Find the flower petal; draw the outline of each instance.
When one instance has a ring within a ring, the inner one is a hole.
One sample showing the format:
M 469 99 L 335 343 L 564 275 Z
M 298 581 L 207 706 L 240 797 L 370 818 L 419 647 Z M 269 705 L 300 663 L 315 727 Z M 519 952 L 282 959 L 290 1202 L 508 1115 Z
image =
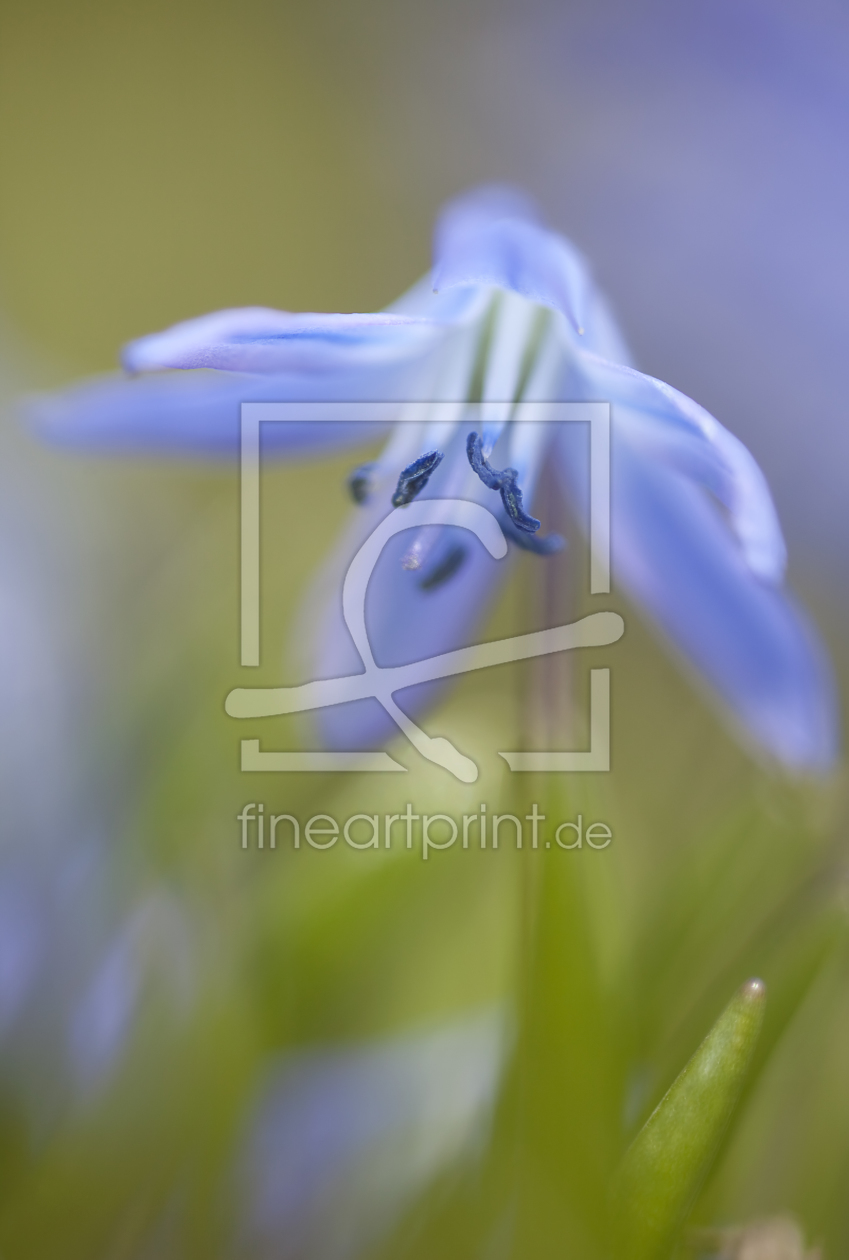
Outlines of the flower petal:
M 417 534 L 408 530 L 389 540 L 374 569 L 366 597 L 366 625 L 375 660 L 382 667 L 403 665 L 468 645 L 471 628 L 483 615 L 510 567 L 507 560 L 494 560 L 469 530 L 453 526 L 432 526 L 436 541 L 419 571 L 406 570 L 402 563 Z M 339 593 L 351 559 L 391 508 L 382 496 L 355 513 L 333 556 L 320 573 L 295 629 L 294 648 L 310 655 L 297 663 L 304 677 L 327 678 L 362 672 L 362 662 L 343 618 Z M 398 734 L 397 727 L 377 700 L 361 700 L 316 711 L 315 721 L 322 744 L 329 748 L 376 748 Z M 452 488 L 452 496 L 482 504 L 494 512 L 499 502 L 476 478 L 456 444 L 445 459 L 448 470 L 440 468 L 420 498 L 443 498 L 449 481 L 455 487 L 457 469 L 464 474 L 461 493 Z M 399 691 L 395 699 L 411 717 L 429 707 L 447 684 L 436 681 Z M 463 564 L 442 583 L 422 586 L 422 578 L 440 566 L 458 547 L 463 549 Z
M 586 263 L 569 241 L 542 226 L 536 219 L 528 201 L 507 188 L 485 187 L 449 203 L 438 220 L 435 236 L 434 288 L 440 290 L 460 285 L 495 285 L 562 312 L 577 332 L 583 332 L 590 308 L 590 279 Z
M 251 1112 L 239 1170 L 244 1199 L 244 1227 L 251 1254 L 351 1257 L 365 1250 L 439 1171 L 472 1152 L 489 1117 L 506 1050 L 507 1028 L 503 1013 L 491 1009 L 434 1029 L 355 1046 L 319 1047 L 286 1056 L 273 1068 Z
M 132 373 L 174 368 L 203 368 L 252 373 L 312 373 L 415 358 L 425 352 L 443 329 L 427 317 L 384 312 L 365 314 L 290 313 L 261 307 L 219 311 L 190 320 L 129 343 L 122 352 L 122 365 Z
M 424 383 L 416 384 L 405 364 L 390 371 L 351 371 L 334 375 L 257 376 L 199 371 L 128 378 L 116 374 L 90 379 L 61 392 L 34 396 L 23 402 L 23 414 L 39 435 L 58 446 L 124 453 L 138 452 L 235 457 L 239 453 L 241 403 L 253 401 L 297 401 L 322 403 L 320 418 L 312 407 L 309 420 L 264 426 L 263 451 L 307 454 L 364 443 L 385 431 L 385 420 L 394 419 L 394 408 L 381 404 L 379 421 L 372 398 L 399 399 L 398 404 L 425 388 Z M 336 408 L 335 400 L 346 404 L 361 398 L 357 421 L 351 421 L 351 407 Z
M 614 424 L 626 428 L 648 456 L 675 467 L 712 492 L 728 510 L 730 522 L 750 570 L 765 581 L 781 582 L 786 564 L 786 548 L 774 504 L 764 475 L 748 449 L 699 404 L 664 382 L 622 364 L 617 364 L 585 351 L 577 351 L 577 367 L 584 396 L 608 399 L 613 405 Z
M 788 597 L 753 576 L 718 511 L 704 494 L 695 493 L 692 483 L 681 471 L 659 462 L 622 428 L 613 428 L 612 542 L 614 580 L 639 602 L 715 690 L 746 735 L 785 766 L 796 771 L 824 771 L 834 762 L 837 749 L 837 724 L 833 684 L 824 654 L 808 622 Z M 585 475 L 573 436 L 566 425 L 560 437 L 564 471 L 572 494 L 586 496 Z
M 103 449 L 231 456 L 238 452 L 241 402 L 253 401 L 298 401 L 327 403 L 326 412 L 302 423 L 270 426 L 264 436 L 264 450 L 307 453 L 364 442 L 382 429 L 372 426 L 374 400 L 381 402 L 381 424 L 386 418 L 386 404 L 433 398 L 452 341 L 444 336 L 451 318 L 464 325 L 479 312 L 486 295 L 467 291 L 460 300 L 444 301 L 422 292 L 417 300 L 420 307 L 431 307 L 435 317 L 386 314 L 367 316 L 297 316 L 259 309 L 216 313 L 132 344 L 124 355 L 129 366 L 146 372 L 173 363 L 185 368 L 206 358 L 220 369 L 240 361 L 253 364 L 254 372 L 194 369 L 128 378 L 111 375 L 86 381 L 63 392 L 31 398 L 24 410 L 43 437 L 62 445 Z M 362 402 L 362 423 L 350 423 L 350 408 L 337 415 L 332 403 Z M 271 340 L 241 343 L 237 338 L 266 333 Z M 288 364 L 288 370 L 265 371 L 272 361 Z

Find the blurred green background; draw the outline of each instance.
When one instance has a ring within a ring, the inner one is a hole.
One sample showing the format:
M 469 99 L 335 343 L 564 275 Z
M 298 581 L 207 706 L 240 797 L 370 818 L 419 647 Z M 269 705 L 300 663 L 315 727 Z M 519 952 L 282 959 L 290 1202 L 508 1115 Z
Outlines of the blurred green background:
M 245 789 L 221 699 L 237 680 L 237 470 L 46 452 L 18 427 L 13 395 L 112 367 L 123 340 L 216 307 L 257 304 L 293 309 L 368 310 L 385 305 L 429 266 L 432 219 L 443 199 L 484 178 L 521 181 L 592 260 L 646 369 L 694 395 L 750 444 L 772 480 L 791 546 L 791 576 L 816 609 L 842 675 L 845 670 L 845 243 L 848 32 L 840 6 L 666 4 L 366 3 L 3 3 L 0 8 L 1 571 L 10 606 L 32 610 L 32 625 L 3 612 L 3 894 L 33 909 L 32 986 L 7 1028 L 0 984 L 0 1249 L 11 1257 L 342 1256 L 314 1208 L 307 1235 L 244 1236 L 238 1170 L 263 1081 L 292 1047 L 359 1046 L 462 1019 L 507 1000 L 518 1050 L 498 1107 L 473 1159 L 432 1161 L 403 1193 L 383 1173 L 351 1202 L 331 1195 L 324 1213 L 382 1256 L 604 1255 L 607 1182 L 625 1145 L 747 975 L 764 974 L 771 1002 L 749 1094 L 693 1219 L 726 1225 L 791 1210 L 835 1258 L 849 1243 L 844 1187 L 849 1161 L 842 786 L 777 782 L 744 754 L 630 609 L 615 668 L 614 772 L 603 786 L 580 784 L 548 809 L 606 818 L 618 839 L 609 851 L 555 867 L 449 853 L 427 868 L 404 855 L 240 853 L 234 815 L 250 796 L 295 814 L 403 808 L 396 789 L 336 781 Z M 311 573 L 345 523 L 347 458 L 269 471 L 270 534 L 285 537 L 293 505 L 312 523 L 285 553 L 285 580 L 269 556 L 270 625 L 283 645 Z M 432 728 L 463 732 L 471 753 L 520 727 L 528 673 L 516 667 L 494 680 L 469 679 L 442 705 Z M 457 813 L 490 798 L 517 812 L 529 803 L 492 768 L 472 796 L 420 768 L 411 776 L 417 807 Z M 519 568 L 494 617 L 505 633 L 525 626 L 539 580 L 529 565 Z M 96 1040 L 91 1080 L 74 1030 L 102 989 L 104 1011 L 129 1010 Z M 125 964 L 141 939 L 147 979 Z M 436 1064 L 426 1088 L 445 1089 L 446 1067 Z M 20 930 L 6 957 L 27 957 Z M 424 1138 L 414 1126 L 397 1159 Z M 582 572 L 560 571 L 580 591 Z
M 112 367 L 117 346 L 130 336 L 218 306 L 260 304 L 296 309 L 374 309 L 384 304 L 429 264 L 430 221 L 444 189 L 433 189 L 424 202 L 409 169 L 395 172 L 385 160 L 383 103 L 374 91 L 372 38 L 392 11 L 249 3 L 241 4 L 92 4 L 44 6 L 4 4 L 2 15 L 2 100 L 0 114 L 3 141 L 2 274 L 6 310 L 22 334 L 77 372 Z

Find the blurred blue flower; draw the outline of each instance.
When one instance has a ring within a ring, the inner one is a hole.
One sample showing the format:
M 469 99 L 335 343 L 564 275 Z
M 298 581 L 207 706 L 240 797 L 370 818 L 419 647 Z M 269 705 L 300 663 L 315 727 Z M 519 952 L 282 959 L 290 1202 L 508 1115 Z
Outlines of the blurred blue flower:
M 358 1254 L 385 1231 L 439 1170 L 475 1155 L 485 1136 L 510 1037 L 503 1011 L 487 1010 L 430 1030 L 344 1047 L 315 1047 L 288 1055 L 271 1067 L 251 1110 L 237 1172 L 243 1207 L 243 1228 L 251 1255 L 282 1257 L 332 1257 L 339 1260 Z
M 183 910 L 168 893 L 158 891 L 149 894 L 129 913 L 115 934 L 98 952 L 94 969 L 83 989 L 69 1022 L 67 1039 L 75 1083 L 83 1094 L 90 1095 L 108 1079 L 125 1049 L 142 1004 L 143 991 L 156 971 L 175 1014 L 184 1018 L 191 1008 L 195 987 L 191 932 Z
M 327 677 L 360 668 L 338 606 L 339 577 L 362 540 L 391 509 L 421 493 L 477 500 L 499 510 L 508 537 L 521 546 L 546 553 L 559 545 L 529 513 L 542 467 L 552 465 L 566 493 L 586 518 L 587 476 L 572 426 L 515 424 L 523 401 L 607 400 L 612 408 L 612 551 L 615 579 L 643 607 L 723 701 L 743 738 L 795 770 L 824 770 L 836 757 L 837 723 L 829 668 L 813 631 L 781 586 L 787 556 L 766 480 L 748 450 L 699 405 L 673 388 L 630 367 L 627 348 L 581 256 L 566 240 L 545 228 L 525 199 L 510 190 L 486 187 L 448 204 L 436 227 L 434 272 L 382 314 L 294 314 L 258 308 L 218 312 L 138 340 L 125 349 L 122 362 L 135 379 L 108 377 L 33 403 L 34 416 L 43 434 L 67 445 L 220 453 L 237 451 L 240 402 L 254 400 L 321 401 L 332 423 L 335 402 L 398 402 L 398 423 L 377 462 L 354 470 L 349 487 L 361 510 L 317 586 L 306 636 L 314 676 Z M 377 568 L 368 611 L 370 639 L 381 665 L 397 665 L 460 646 L 498 584 L 499 565 L 477 549 L 466 551 L 450 526 L 388 545 Z M 322 736 L 329 746 L 369 745 L 394 733 L 391 723 L 375 700 L 324 710 Z M 363 407 L 363 424 L 309 423 L 274 426 L 270 440 L 289 452 L 313 452 L 380 432 Z M 481 432 L 472 438 L 464 412 L 470 399 L 483 403 Z M 433 696 L 430 683 L 405 701 L 418 709 Z M 451 416 L 428 408 L 433 401 L 456 403 Z

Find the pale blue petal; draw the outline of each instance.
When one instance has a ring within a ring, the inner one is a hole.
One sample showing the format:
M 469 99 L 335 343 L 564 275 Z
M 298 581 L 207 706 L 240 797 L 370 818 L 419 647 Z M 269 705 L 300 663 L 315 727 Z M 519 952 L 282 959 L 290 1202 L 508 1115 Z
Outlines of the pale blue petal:
M 24 416 L 40 436 L 59 446 L 123 453 L 155 453 L 235 457 L 239 453 L 241 403 L 253 401 L 298 401 L 323 403 L 321 419 L 263 426 L 263 451 L 309 455 L 330 448 L 361 444 L 386 431 L 385 423 L 375 420 L 370 403 L 375 397 L 402 402 L 415 394 L 417 386 L 405 365 L 388 372 L 350 372 L 333 377 L 318 375 L 259 376 L 201 371 L 165 373 L 129 378 L 115 374 L 87 380 L 61 392 L 34 396 L 23 402 Z M 346 404 L 361 399 L 357 422 L 350 423 L 351 409 L 334 407 L 335 400 Z
M 642 606 L 720 697 L 747 738 L 792 771 L 821 771 L 831 767 L 836 756 L 838 739 L 833 683 L 824 654 L 805 617 L 787 596 L 753 576 L 718 510 L 684 474 L 649 457 L 620 429 L 614 429 L 612 501 L 612 580 Z M 565 425 L 560 440 L 568 486 L 576 497 L 585 497 L 586 469 L 573 436 Z
M 0 1038 L 4 1037 L 16 1019 L 27 998 L 44 958 L 47 934 L 48 919 L 38 901 L 36 892 L 29 882 L 5 870 L 0 881 Z
M 267 374 L 336 372 L 399 361 L 408 361 L 423 354 L 442 333 L 441 325 L 423 317 L 386 312 L 363 314 L 292 313 L 262 308 L 222 310 L 190 320 L 129 343 L 122 352 L 122 364 L 128 372 L 143 372 L 174 368 L 210 368 L 219 370 Z
M 584 397 L 608 400 L 613 404 L 613 423 L 628 430 L 629 438 L 649 457 L 675 467 L 712 492 L 723 504 L 751 572 L 766 581 L 781 582 L 786 564 L 786 548 L 774 504 L 766 480 L 748 449 L 699 404 L 664 382 L 586 351 L 577 351 L 576 364 L 580 391 Z
M 455 527 L 430 527 L 439 538 L 420 572 L 406 570 L 401 562 L 420 531 L 405 531 L 391 540 L 384 549 L 369 584 L 366 603 L 366 623 L 375 659 L 381 667 L 403 665 L 470 644 L 475 624 L 481 620 L 510 568 L 509 558 L 494 560 L 471 532 Z M 382 498 L 355 513 L 335 555 L 321 573 L 296 629 L 295 644 L 310 655 L 297 663 L 305 677 L 327 678 L 362 672 L 362 663 L 342 616 L 339 592 L 352 556 L 390 510 L 390 504 Z M 314 719 L 322 745 L 329 748 L 377 748 L 398 734 L 397 728 L 377 700 L 363 700 L 319 710 Z M 452 485 L 451 496 L 478 502 L 496 513 L 501 503 L 472 472 L 462 450 L 452 449 L 420 498 L 446 497 L 446 485 Z M 446 684 L 434 682 L 398 691 L 396 701 L 411 718 L 431 706 Z M 420 575 L 434 570 L 455 546 L 465 549 L 464 565 L 442 584 L 424 590 Z M 455 471 L 465 472 L 461 490 L 456 490 Z
M 493 297 L 492 286 L 460 286 L 437 292 L 433 289 L 433 273 L 429 272 L 386 308 L 387 312 L 435 321 L 444 325 L 459 326 L 477 320 Z
M 585 332 L 579 345 L 581 350 L 594 354 L 618 364 L 632 366 L 634 361 L 633 355 L 606 296 L 594 285 L 589 286 L 587 296 L 588 313 L 586 317 Z M 566 332 L 566 320 L 561 320 Z
M 108 950 L 85 993 L 72 1019 L 69 1036 L 71 1057 L 75 1074 L 83 1087 L 91 1088 L 113 1068 L 124 1046 L 137 1012 L 142 966 L 137 944 L 131 933 L 121 933 Z
M 436 1174 L 475 1151 L 491 1111 L 506 1046 L 506 1023 L 500 1011 L 483 1012 L 434 1030 L 355 1046 L 313 1049 L 289 1055 L 270 1072 L 252 1111 L 238 1171 L 244 1205 L 243 1227 L 250 1253 L 283 1257 L 312 1255 L 347 1260 L 371 1245 Z
M 434 287 L 440 291 L 458 285 L 490 285 L 513 291 L 531 300 L 550 307 L 564 314 L 578 332 L 583 331 L 590 313 L 590 280 L 587 265 L 576 249 L 564 238 L 546 229 L 533 216 L 527 201 L 508 190 L 485 187 L 451 202 L 441 214 L 436 227 L 434 251 Z
M 513 410 L 526 360 L 527 348 L 532 338 L 539 311 L 537 306 L 512 293 L 504 293 L 496 304 L 483 381 L 481 426 L 484 457 L 489 457 Z

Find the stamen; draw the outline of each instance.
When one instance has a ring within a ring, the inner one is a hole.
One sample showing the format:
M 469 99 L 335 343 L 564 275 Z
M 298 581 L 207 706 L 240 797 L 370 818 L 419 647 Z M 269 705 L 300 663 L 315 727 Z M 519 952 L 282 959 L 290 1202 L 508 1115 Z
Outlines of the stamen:
M 556 554 L 564 550 L 567 544 L 563 536 L 555 532 L 541 537 L 518 528 L 506 513 L 499 516 L 499 523 L 508 541 L 512 543 L 521 549 L 540 556 L 548 556 Z
M 467 438 L 467 454 L 471 467 L 485 485 L 492 490 L 499 490 L 501 483 L 498 475 L 491 467 L 482 450 L 482 440 L 476 432 L 471 432 Z
M 522 493 L 516 481 L 518 474 L 515 469 L 510 468 L 501 473 L 502 481 L 500 488 L 501 498 L 509 517 L 520 529 L 529 533 L 534 533 L 540 529 L 541 522 L 524 511 Z
M 461 544 L 455 544 L 448 551 L 444 558 L 435 565 L 424 575 L 419 579 L 419 587 L 423 590 L 432 590 L 448 581 L 462 566 L 466 559 L 467 549 Z
M 433 450 L 422 455 L 405 468 L 400 474 L 396 490 L 392 497 L 392 507 L 402 507 L 413 501 L 424 488 L 432 475 L 443 459 L 443 451 Z
M 347 482 L 349 491 L 355 503 L 361 505 L 367 501 L 374 489 L 378 464 L 374 462 L 367 462 L 352 470 L 348 477 Z
M 524 511 L 522 493 L 517 483 L 518 472 L 513 468 L 507 468 L 501 471 L 493 469 L 483 452 L 482 438 L 474 432 L 467 436 L 467 454 L 471 467 L 487 488 L 499 491 L 505 509 L 511 521 L 520 529 L 530 534 L 540 530 L 541 522 Z

